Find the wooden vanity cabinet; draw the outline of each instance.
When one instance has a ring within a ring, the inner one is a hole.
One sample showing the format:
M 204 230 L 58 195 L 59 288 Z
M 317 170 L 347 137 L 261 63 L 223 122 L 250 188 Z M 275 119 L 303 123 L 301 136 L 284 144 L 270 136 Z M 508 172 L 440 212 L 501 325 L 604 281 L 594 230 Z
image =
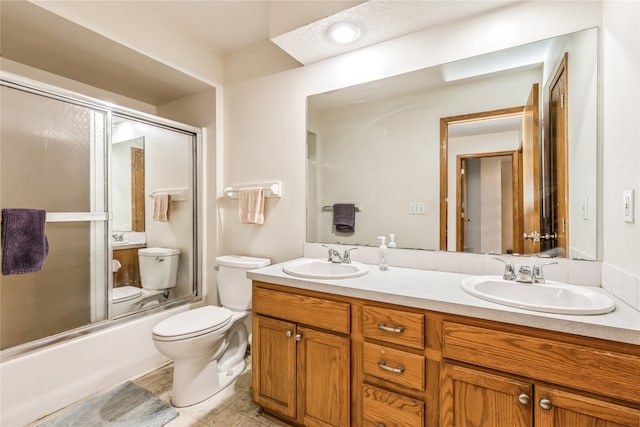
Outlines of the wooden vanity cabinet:
M 483 327 L 448 321 L 443 323 L 443 362 L 441 367 L 440 418 L 442 427 L 466 426 L 485 427 L 507 426 L 520 427 L 623 427 L 640 427 L 640 376 L 640 357 L 612 348 L 602 348 L 585 345 L 589 339 L 572 342 L 558 339 L 557 334 L 548 333 L 549 337 L 535 336 Z M 630 406 L 615 402 L 628 401 Z
M 362 357 L 361 364 L 364 383 L 363 387 L 362 410 L 363 424 L 367 426 L 425 427 L 425 411 L 424 394 L 426 386 L 426 359 L 424 354 L 425 340 L 425 314 L 394 308 L 388 308 L 365 303 L 359 308 L 362 313 Z
M 253 283 L 253 400 L 268 412 L 293 424 L 308 426 L 462 427 L 640 427 L 640 346 L 400 306 L 258 282 Z
M 270 413 L 296 423 L 307 426 L 328 426 L 345 427 L 350 426 L 350 340 L 348 335 L 350 331 L 350 305 L 346 303 L 266 289 L 254 284 L 253 297 L 253 310 L 252 391 L 254 401 Z
M 113 250 L 113 259 L 119 261 L 121 266 L 118 271 L 113 273 L 113 287 L 130 286 L 141 287 L 139 267 L 138 252 L 139 248 L 129 248 L 127 249 L 117 249 Z

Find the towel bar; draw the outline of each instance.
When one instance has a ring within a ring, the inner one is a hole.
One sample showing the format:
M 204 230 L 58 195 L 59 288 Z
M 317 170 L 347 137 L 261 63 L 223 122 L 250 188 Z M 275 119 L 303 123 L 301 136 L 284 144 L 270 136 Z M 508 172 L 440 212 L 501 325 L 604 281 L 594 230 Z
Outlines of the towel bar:
M 171 197 L 171 201 L 185 201 L 189 198 L 187 196 L 189 191 L 185 188 L 169 188 L 167 189 L 159 189 L 152 192 L 148 195 L 151 199 L 156 194 L 168 193 Z
M 333 211 L 334 207 L 333 205 L 326 205 L 322 207 L 322 211 Z M 363 212 L 361 208 L 356 204 L 355 207 L 356 212 Z
M 233 185 L 225 188 L 224 191 L 224 196 L 235 199 L 239 197 L 239 192 L 241 188 L 259 187 L 265 190 L 265 197 L 270 198 L 280 198 L 282 195 L 282 186 L 280 181 L 272 182 L 252 184 Z

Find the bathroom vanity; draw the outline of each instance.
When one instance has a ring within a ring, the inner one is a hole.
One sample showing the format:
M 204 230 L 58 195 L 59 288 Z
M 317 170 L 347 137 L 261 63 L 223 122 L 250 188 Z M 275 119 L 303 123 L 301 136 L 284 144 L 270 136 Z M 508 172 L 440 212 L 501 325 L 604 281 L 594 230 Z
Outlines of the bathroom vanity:
M 615 312 L 596 316 L 549 315 L 505 307 L 477 299 L 461 291 L 459 284 L 465 275 L 391 267 L 387 273 L 372 266 L 366 276 L 340 280 L 297 279 L 282 272 L 282 265 L 275 265 L 248 273 L 253 282 L 253 400 L 267 412 L 290 423 L 309 426 L 515 426 L 571 426 L 575 425 L 640 426 L 640 313 L 618 301 Z

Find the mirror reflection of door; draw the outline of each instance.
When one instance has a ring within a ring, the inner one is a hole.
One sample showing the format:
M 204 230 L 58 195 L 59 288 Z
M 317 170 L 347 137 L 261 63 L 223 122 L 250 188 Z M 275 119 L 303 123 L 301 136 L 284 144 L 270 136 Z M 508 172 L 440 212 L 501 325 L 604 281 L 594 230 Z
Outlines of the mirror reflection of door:
M 517 150 L 512 151 L 481 153 L 457 156 L 457 210 L 456 215 L 458 219 L 457 230 L 459 230 L 456 250 L 474 253 L 512 253 L 519 250 L 520 237 L 516 223 L 517 210 L 513 205 L 520 197 L 518 181 L 519 156 Z
M 565 54 L 549 84 L 549 131 L 545 149 L 545 159 L 551 167 L 545 169 L 544 179 L 549 190 L 547 199 L 543 208 L 543 232 L 557 238 L 552 238 L 541 241 L 542 251 L 550 252 L 557 251 L 554 255 L 563 256 L 568 256 L 569 211 L 568 204 L 568 109 L 567 54 Z
M 530 92 L 523 110 L 522 134 L 522 192 L 523 198 L 522 209 L 522 219 L 524 234 L 524 241 L 523 254 L 529 254 L 540 253 L 540 241 L 535 236 L 541 231 L 540 213 L 540 159 L 539 101 L 538 84 L 534 84 Z
M 144 194 L 145 190 L 144 181 L 144 149 L 133 147 L 131 149 L 131 205 L 132 227 L 132 231 L 137 232 L 145 232 L 145 205 Z

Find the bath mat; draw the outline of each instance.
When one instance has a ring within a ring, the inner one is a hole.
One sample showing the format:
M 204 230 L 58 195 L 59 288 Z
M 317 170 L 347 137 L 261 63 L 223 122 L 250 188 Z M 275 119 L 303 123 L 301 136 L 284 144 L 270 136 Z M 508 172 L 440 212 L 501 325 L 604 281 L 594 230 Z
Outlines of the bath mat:
M 128 382 L 106 393 L 71 407 L 54 417 L 35 425 L 34 427 L 96 427 L 100 426 L 111 427 L 161 427 L 179 415 L 177 410 L 159 399 L 155 395 L 131 382 Z

